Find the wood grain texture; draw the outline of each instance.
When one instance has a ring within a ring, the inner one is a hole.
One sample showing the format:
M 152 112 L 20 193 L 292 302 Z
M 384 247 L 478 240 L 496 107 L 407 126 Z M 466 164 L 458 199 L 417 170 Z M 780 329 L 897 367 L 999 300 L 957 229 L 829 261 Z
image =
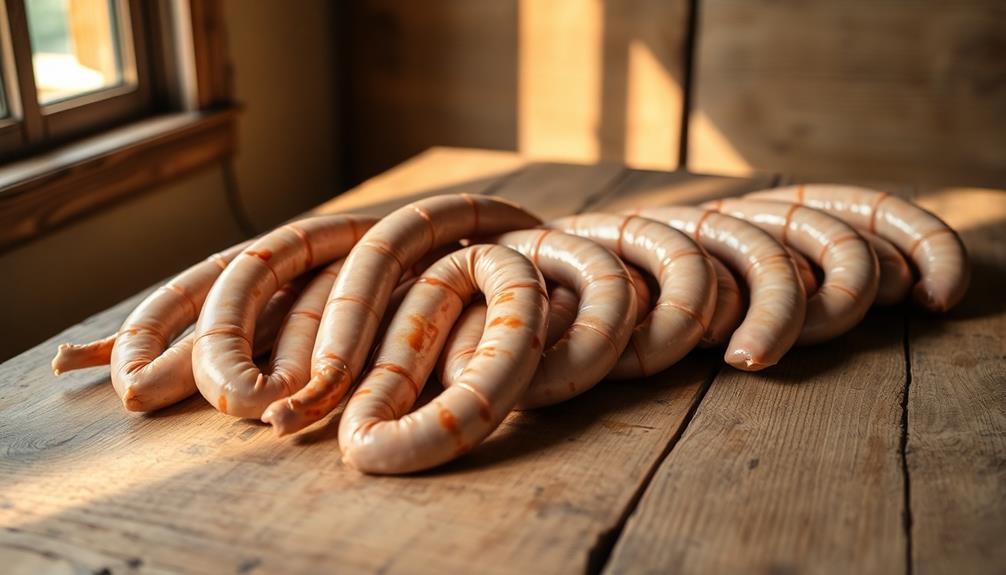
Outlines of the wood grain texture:
M 776 180 L 775 176 L 763 173 L 744 178 L 693 174 L 681 171 L 673 172 L 665 172 L 642 170 L 630 170 L 618 184 L 605 195 L 594 202 L 591 209 L 610 212 L 616 212 L 665 205 L 692 205 L 719 198 L 739 195 L 771 187 Z
M 612 573 L 715 572 L 774 573 L 825 572 L 897 573 L 906 569 L 907 536 L 903 527 L 903 480 L 901 463 L 902 401 L 906 383 L 903 311 L 872 312 L 863 325 L 842 337 L 822 345 L 791 350 L 775 368 L 751 374 L 724 367 L 712 384 L 680 439 L 655 474 L 617 545 L 605 571 Z M 629 197 L 632 192 L 616 190 L 615 198 Z M 660 177 L 651 174 L 648 188 Z
M 463 459 L 432 472 L 397 478 L 365 477 L 342 467 L 336 437 L 339 413 L 290 441 L 279 441 L 261 424 L 222 416 L 197 396 L 153 415 L 124 414 L 102 368 L 73 373 L 56 380 L 47 368 L 57 341 L 81 341 L 113 331 L 135 303 L 135 297 L 0 366 L 0 561 L 15 572 L 101 571 L 200 572 L 313 572 L 330 568 L 343 572 L 581 572 L 602 562 L 626 514 L 675 435 L 718 361 L 714 354 L 697 354 L 662 375 L 642 381 L 602 384 L 591 393 L 556 408 L 513 414 L 489 440 Z M 532 210 L 553 215 L 555 198 L 570 195 L 586 200 L 602 191 L 613 168 L 554 168 L 557 177 L 588 169 L 564 181 L 549 181 L 547 165 L 510 175 L 522 162 L 501 155 L 434 150 L 323 209 L 385 209 L 443 188 L 521 198 Z M 597 188 L 590 190 L 585 173 L 597 176 Z
M 973 261 L 973 280 L 965 301 L 946 318 L 914 314 L 909 323 L 912 381 L 909 389 L 907 452 L 912 514 L 913 572 L 917 574 L 1002 573 L 1006 566 L 1006 545 L 1002 544 L 1006 526 L 1006 320 L 1006 275 L 1006 192 L 980 189 L 940 188 L 923 190 L 917 200 L 959 230 Z
M 1006 186 L 1006 81 L 1006 44 L 1002 31 L 1006 25 L 1006 10 L 999 0 L 970 0 L 958 2 L 885 0 L 869 2 L 826 0 L 803 2 L 768 0 L 701 0 L 689 134 L 688 169 L 745 175 L 753 168 L 796 174 L 815 179 L 873 178 L 910 183 L 926 182 Z
M 615 186 L 630 171 L 622 165 L 609 163 L 585 165 L 562 164 L 547 162 L 530 162 L 523 171 L 497 189 L 493 193 L 522 205 L 546 221 L 588 209 Z

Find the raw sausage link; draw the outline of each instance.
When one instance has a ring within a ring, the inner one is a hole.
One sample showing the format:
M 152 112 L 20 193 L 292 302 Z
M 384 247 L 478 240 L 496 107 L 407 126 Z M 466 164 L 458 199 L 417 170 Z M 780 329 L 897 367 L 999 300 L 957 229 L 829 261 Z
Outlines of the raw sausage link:
M 345 259 L 339 259 L 315 275 L 287 314 L 276 338 L 276 344 L 266 369 L 259 376 L 255 386 L 279 384 L 283 389 L 284 396 L 288 396 L 305 386 L 310 376 L 311 350 L 316 337 L 323 309 L 336 279 L 344 263 Z
M 494 242 L 514 249 L 528 257 L 548 279 L 575 290 L 579 301 L 574 321 L 555 344 L 545 349 L 531 384 L 520 403 L 520 408 L 532 408 L 555 404 L 573 397 L 593 387 L 611 370 L 627 345 L 636 317 L 636 295 L 628 272 L 622 262 L 607 249 L 590 240 L 552 230 L 529 230 L 507 233 L 496 238 Z M 453 385 L 455 370 L 447 370 L 442 380 L 445 386 Z M 541 350 L 542 342 L 536 341 L 534 346 Z
M 807 298 L 812 297 L 817 291 L 819 287 L 815 273 L 807 259 L 798 251 L 789 246 L 784 244 L 784 246 L 793 260 L 805 291 Z
M 471 303 L 462 311 L 449 333 L 435 368 L 438 379 L 445 388 L 453 382 L 457 381 L 475 353 L 484 331 L 487 308 L 485 301 L 479 300 Z M 553 314 L 553 308 L 550 302 L 546 324 L 552 320 Z M 575 298 L 574 294 L 565 288 L 561 288 L 566 292 Z M 549 295 L 550 300 L 555 289 Z M 575 314 L 575 299 L 573 313 Z M 546 342 L 548 337 L 546 333 Z
M 715 273 L 707 255 L 686 236 L 656 221 L 640 217 L 608 214 L 587 214 L 555 220 L 547 226 L 586 237 L 613 251 L 620 257 L 649 271 L 658 281 L 660 293 L 657 303 L 645 320 L 635 327 L 627 349 L 609 374 L 612 378 L 630 378 L 654 374 L 676 363 L 696 345 L 707 330 L 715 308 Z
M 478 343 L 484 328 L 486 305 L 484 301 L 476 301 L 467 307 L 452 330 L 438 364 L 437 373 L 441 381 L 454 381 L 469 361 Z M 551 348 L 567 331 L 575 320 L 580 302 L 579 298 L 575 292 L 561 285 L 554 285 L 549 290 L 549 306 L 545 349 Z M 635 266 L 625 264 L 633 285 L 636 299 L 636 313 L 634 325 L 643 321 L 653 308 L 650 288 L 645 277 Z
M 636 311 L 635 324 L 642 322 L 651 311 L 654 304 L 650 287 L 647 280 L 639 269 L 630 264 L 624 264 L 628 271 L 634 290 L 636 302 Z
M 57 375 L 66 371 L 112 363 L 111 378 L 113 387 L 128 411 L 152 411 L 175 403 L 196 392 L 191 365 L 192 334 L 169 346 L 173 340 L 196 320 L 208 292 L 225 267 L 250 242 L 245 242 L 214 255 L 184 271 L 149 295 L 130 314 L 116 334 L 85 345 L 62 344 L 52 363 L 53 370 Z
M 868 241 L 876 254 L 880 265 L 880 279 L 877 296 L 874 302 L 874 306 L 887 306 L 899 303 L 904 300 L 911 289 L 914 280 L 911 269 L 903 256 L 893 244 L 881 237 L 860 228 L 859 233 Z
M 208 294 L 196 326 L 192 357 L 192 365 L 196 383 L 202 395 L 221 412 L 244 418 L 259 417 L 270 402 L 288 395 L 295 384 L 296 374 L 286 370 L 295 360 L 278 355 L 273 359 L 274 371 L 266 376 L 253 362 L 251 344 L 256 318 L 270 296 L 281 286 L 316 266 L 346 255 L 361 236 L 376 221 L 372 218 L 341 215 L 329 215 L 300 220 L 281 227 L 263 236 L 241 253 L 221 275 Z M 314 336 L 297 338 L 288 330 L 284 336 L 310 346 Z M 288 346 L 277 345 L 277 349 L 290 350 Z
M 813 184 L 792 186 L 757 192 L 745 196 L 752 199 L 779 200 L 801 204 L 830 213 L 856 227 L 878 235 L 889 241 L 913 261 L 921 276 L 913 289 L 913 299 L 924 308 L 939 312 L 947 311 L 963 298 L 970 280 L 970 266 L 964 245 L 954 230 L 933 214 L 910 202 L 886 193 L 859 187 L 836 185 Z
M 743 298 L 736 280 L 727 267 L 717 257 L 710 257 L 716 275 L 717 285 L 716 307 L 708 328 L 698 345 L 704 348 L 717 347 L 726 343 L 742 321 L 744 309 Z
M 655 207 L 638 211 L 640 215 L 658 220 L 686 233 L 712 254 L 741 274 L 749 286 L 750 304 L 744 320 L 731 337 L 724 358 L 727 363 L 741 370 L 756 371 L 774 365 L 794 344 L 804 323 L 806 308 L 806 297 L 791 258 L 785 248 L 767 233 L 756 226 L 739 219 L 694 207 Z
M 479 245 L 460 250 L 430 266 L 407 294 L 379 347 L 373 365 L 346 406 L 339 425 L 339 441 L 345 464 L 366 473 L 385 474 L 404 473 L 430 468 L 465 454 L 496 428 L 525 392 L 537 367 L 545 331 L 546 296 L 544 282 L 532 263 L 515 251 L 499 245 Z M 486 330 L 472 360 L 458 381 L 425 406 L 409 413 L 432 370 L 451 326 L 476 290 L 484 292 L 489 303 Z
M 806 318 L 797 343 L 803 345 L 814 344 L 829 340 L 848 331 L 860 322 L 875 299 L 879 280 L 879 264 L 875 254 L 867 242 L 851 227 L 841 220 L 826 213 L 799 205 L 768 201 L 725 199 L 706 203 L 703 207 L 751 222 L 770 233 L 778 241 L 809 257 L 824 270 L 824 280 L 815 294 L 808 298 Z
M 548 330 L 545 346 L 547 350 L 563 336 L 575 320 L 579 304 L 579 298 L 575 292 L 561 285 L 556 285 L 549 290 L 549 313 Z M 643 321 L 653 308 L 653 304 L 650 287 L 642 273 L 634 266 L 623 263 L 628 272 L 633 286 L 636 303 L 636 313 L 634 321 L 634 325 Z
M 322 418 L 337 405 L 362 368 L 393 290 L 405 270 L 412 266 L 425 254 L 439 247 L 465 238 L 496 234 L 511 230 L 534 227 L 540 223 L 538 219 L 517 206 L 498 198 L 462 194 L 436 196 L 418 201 L 393 212 L 372 228 L 353 249 L 326 305 L 313 353 L 311 381 L 291 397 L 272 402 L 262 415 L 262 420 L 271 424 L 279 435 L 285 435 L 299 430 Z
M 282 286 L 267 302 L 256 322 L 256 327 L 253 342 L 254 357 L 272 353 L 277 342 L 280 330 L 285 322 L 288 313 L 302 296 L 304 290 L 312 279 L 311 274 L 305 274 Z

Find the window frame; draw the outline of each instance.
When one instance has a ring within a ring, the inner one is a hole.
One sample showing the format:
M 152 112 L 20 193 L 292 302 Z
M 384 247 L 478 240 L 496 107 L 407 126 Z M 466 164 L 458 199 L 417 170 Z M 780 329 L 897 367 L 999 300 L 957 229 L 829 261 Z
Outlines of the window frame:
M 241 107 L 233 101 L 222 0 L 119 0 L 129 4 L 131 26 L 143 34 L 132 34 L 136 59 L 137 89 L 118 94 L 115 87 L 51 105 L 46 119 L 36 98 L 26 15 L 22 0 L 0 0 L 0 48 L 4 41 L 3 30 L 10 30 L 10 45 L 20 42 L 28 51 L 7 52 L 15 62 L 0 61 L 0 73 L 4 73 L 9 118 L 0 119 L 0 253 L 137 193 L 143 192 L 212 164 L 229 161 L 236 149 L 236 123 Z M 6 78 L 11 73 L 19 84 L 29 80 L 30 90 L 12 89 Z M 7 20 L 21 17 L 23 26 L 7 26 Z M 45 138 L 47 131 L 55 129 L 53 137 Z M 31 104 L 40 112 L 31 114 Z M 62 104 L 76 100 L 78 105 Z
M 20 122 L 21 143 L 13 148 L 0 145 L 0 159 L 8 160 L 14 157 L 21 157 L 100 130 L 110 128 L 140 117 L 152 110 L 150 62 L 148 44 L 150 18 L 146 16 L 147 9 L 155 5 L 136 0 L 113 0 L 118 6 L 117 17 L 127 21 L 128 26 L 118 26 L 120 37 L 116 38 L 126 48 L 124 62 L 132 77 L 123 85 L 109 87 L 44 105 L 38 101 L 34 74 L 25 0 L 5 0 L 5 17 L 3 23 L 11 39 L 7 48 L 11 53 L 16 79 L 15 90 L 5 83 L 5 90 L 9 101 L 12 94 L 18 94 L 18 107 L 8 106 L 21 113 L 11 116 L 10 123 Z M 127 17 L 122 14 L 123 6 L 128 13 Z

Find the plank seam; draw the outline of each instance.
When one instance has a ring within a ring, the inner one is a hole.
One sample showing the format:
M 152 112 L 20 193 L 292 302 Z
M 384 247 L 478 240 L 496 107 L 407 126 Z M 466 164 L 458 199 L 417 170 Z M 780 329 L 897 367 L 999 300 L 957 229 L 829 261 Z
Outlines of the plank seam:
M 642 498 L 662 464 L 667 458 L 685 433 L 712 384 L 719 375 L 723 369 L 723 365 L 717 365 L 704 380 L 689 408 L 681 424 L 669 440 L 659 455 L 644 475 L 643 480 L 634 492 L 619 518 L 611 528 L 600 533 L 589 551 L 586 571 L 587 575 L 599 575 L 609 563 L 615 547 L 625 529 L 628 522 L 637 511 Z
M 907 459 L 908 445 L 909 394 L 912 381 L 912 374 L 910 348 L 910 315 L 906 312 L 904 317 L 903 346 L 905 365 L 905 384 L 901 404 L 902 413 L 901 414 L 900 460 L 903 479 L 903 527 L 905 531 L 906 552 L 906 575 L 913 575 L 913 544 L 912 537 L 913 519 L 911 507 L 911 486 L 908 461 Z

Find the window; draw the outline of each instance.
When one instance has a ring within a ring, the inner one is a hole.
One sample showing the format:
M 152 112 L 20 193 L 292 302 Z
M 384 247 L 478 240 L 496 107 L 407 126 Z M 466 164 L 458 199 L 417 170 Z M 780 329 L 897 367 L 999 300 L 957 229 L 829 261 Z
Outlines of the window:
M 157 4 L 138 0 L 7 0 L 2 20 L 3 32 L 3 110 L 5 136 L 0 151 L 3 157 L 22 156 L 37 150 L 138 117 L 151 110 L 150 75 L 146 44 L 149 18 L 144 10 Z
M 234 151 L 234 126 L 237 110 L 230 97 L 230 80 L 221 0 L 0 0 L 0 252 L 135 192 L 141 192 L 214 162 L 226 161 Z

